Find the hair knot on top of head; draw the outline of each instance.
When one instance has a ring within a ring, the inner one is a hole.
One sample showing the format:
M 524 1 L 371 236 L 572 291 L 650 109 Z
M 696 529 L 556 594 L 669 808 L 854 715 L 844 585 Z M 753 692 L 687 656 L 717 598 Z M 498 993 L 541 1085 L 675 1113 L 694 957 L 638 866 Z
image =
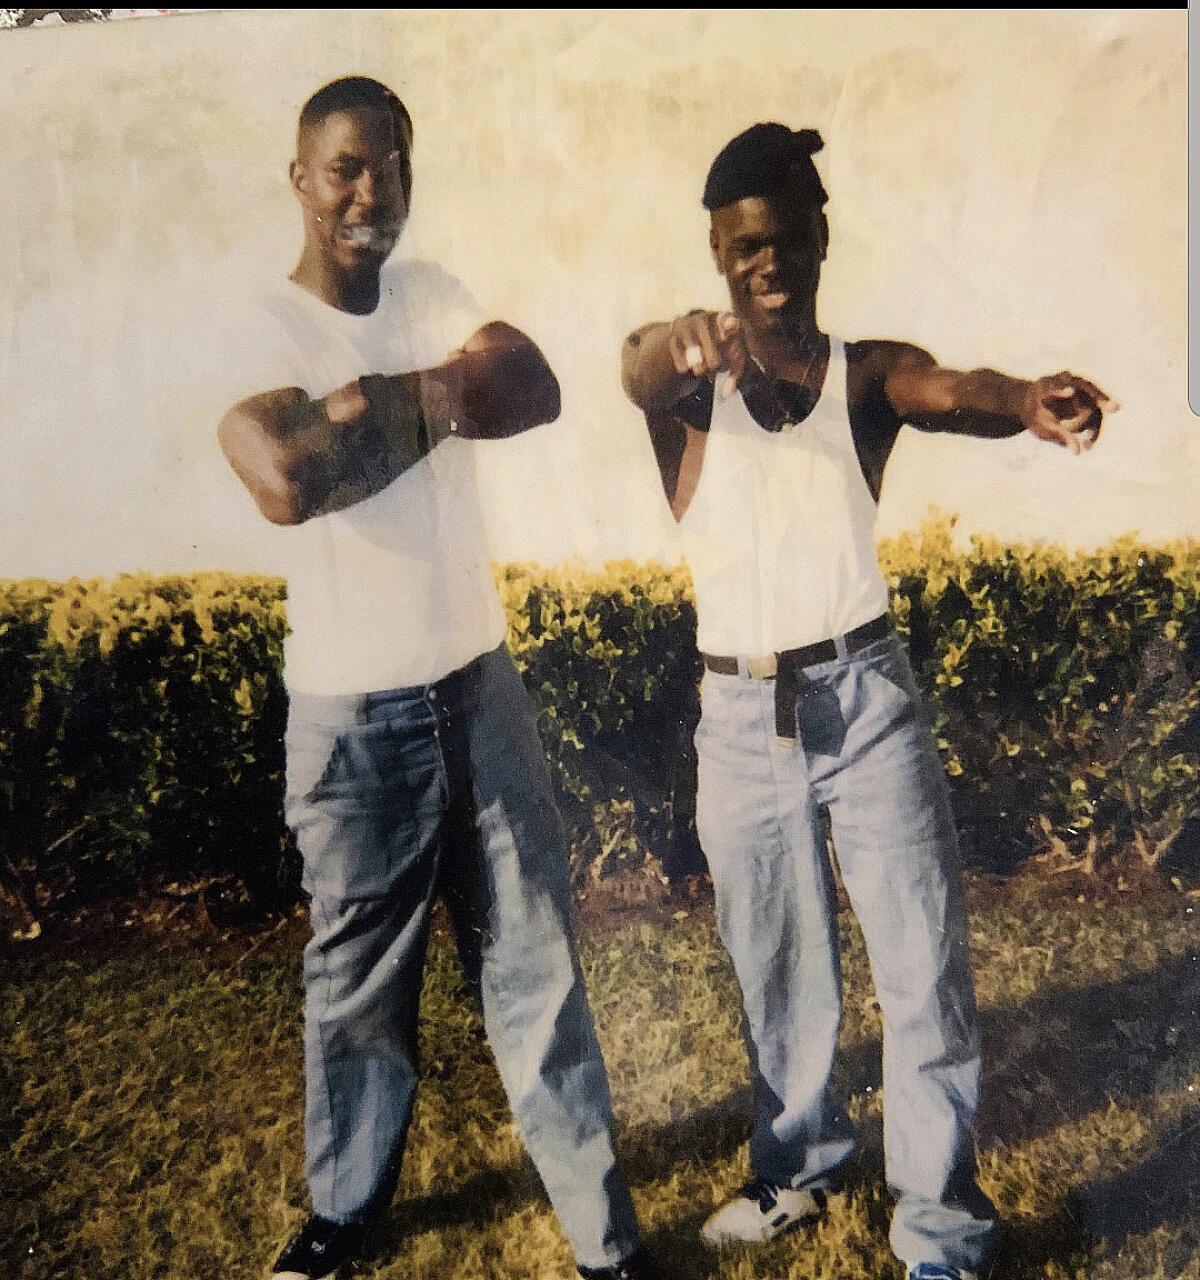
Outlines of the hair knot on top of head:
M 710 166 L 701 202 L 710 211 L 746 198 L 789 196 L 804 202 L 823 206 L 829 199 L 811 157 L 824 146 L 820 133 L 812 128 L 793 130 L 780 123 L 757 123 L 733 138 L 720 152 Z

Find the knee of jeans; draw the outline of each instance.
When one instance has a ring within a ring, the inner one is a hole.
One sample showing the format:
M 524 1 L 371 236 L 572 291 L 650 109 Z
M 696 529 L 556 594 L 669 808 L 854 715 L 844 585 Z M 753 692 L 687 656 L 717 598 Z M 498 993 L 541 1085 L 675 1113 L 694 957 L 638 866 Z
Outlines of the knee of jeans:
M 310 1071 L 329 1074 L 345 1083 L 347 1079 L 373 1080 L 400 1102 L 407 1091 L 416 1087 L 419 1072 L 420 1052 L 415 1024 L 403 1016 L 386 1017 L 374 1015 L 353 1018 L 313 1020 L 307 1029 L 305 1061 Z
M 319 896 L 313 899 L 311 911 L 312 935 L 304 950 L 304 969 L 306 981 L 322 980 L 332 988 L 357 989 L 375 974 L 386 972 L 397 976 L 410 970 L 424 952 L 429 903 L 402 904 L 384 897 L 359 900 Z
M 507 1039 L 519 1041 L 531 1057 L 536 1058 L 545 1047 L 575 1033 L 579 1014 L 582 983 L 572 949 L 565 938 L 560 936 L 547 946 L 509 947 L 494 944 L 485 950 L 482 963 L 481 990 L 485 1014 L 489 1022 L 499 1027 Z
M 886 1028 L 891 1035 L 911 1042 L 923 1060 L 931 1064 L 967 1060 L 979 1054 L 979 1037 L 975 1002 L 970 977 L 945 971 L 932 978 L 928 973 L 906 973 L 893 966 L 886 978 L 876 979 L 876 988 Z
M 564 917 L 570 910 L 569 854 L 562 825 L 551 800 L 520 810 L 498 798 L 478 811 L 477 821 L 493 899 L 491 910 L 493 915 L 521 917 L 545 913 L 549 905 L 557 917 Z
M 423 954 L 405 954 L 397 947 L 364 950 L 345 946 L 319 951 L 307 949 L 304 956 L 305 1018 L 309 1033 L 318 1033 L 324 1052 L 337 1055 L 367 1049 L 390 1056 L 389 1045 L 404 1058 L 415 1054 L 415 1038 L 423 969 Z

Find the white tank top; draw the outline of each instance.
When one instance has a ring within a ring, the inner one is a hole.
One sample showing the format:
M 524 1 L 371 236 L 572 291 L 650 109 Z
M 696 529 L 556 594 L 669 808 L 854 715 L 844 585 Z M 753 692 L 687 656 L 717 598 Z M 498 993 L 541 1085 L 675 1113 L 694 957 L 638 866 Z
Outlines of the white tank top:
M 698 613 L 698 645 L 704 653 L 732 656 L 759 656 L 802 646 L 847 632 L 887 611 L 889 594 L 877 562 L 873 533 L 876 507 L 857 458 L 847 407 L 845 345 L 831 338 L 828 368 L 818 404 L 804 421 L 772 434 L 755 423 L 740 395 L 722 398 L 725 376 L 718 377 L 699 483 L 680 525 L 695 587 Z

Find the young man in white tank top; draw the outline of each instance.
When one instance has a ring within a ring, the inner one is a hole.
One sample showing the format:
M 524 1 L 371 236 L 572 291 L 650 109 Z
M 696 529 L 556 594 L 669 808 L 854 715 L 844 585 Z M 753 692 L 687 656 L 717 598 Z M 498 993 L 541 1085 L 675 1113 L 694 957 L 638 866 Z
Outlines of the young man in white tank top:
M 636 330 L 623 347 L 623 386 L 646 416 L 666 495 L 682 531 L 696 590 L 699 646 L 704 656 L 697 821 L 716 890 L 718 925 L 742 986 L 755 1102 L 750 1181 L 703 1226 L 708 1242 L 764 1241 L 819 1217 L 854 1144 L 848 1120 L 829 1089 L 841 1004 L 835 901 L 825 839 L 826 814 L 850 901 L 863 929 L 884 1023 L 884 1124 L 888 1183 L 898 1196 L 890 1243 L 914 1280 L 968 1280 L 994 1258 L 998 1224 L 993 1207 L 976 1183 L 973 1129 L 980 1077 L 979 1042 L 955 834 L 945 780 L 906 656 L 888 622 L 888 595 L 875 555 L 872 527 L 885 465 L 901 425 L 995 439 L 1026 431 L 1078 453 L 1093 446 L 1110 402 L 1092 383 L 1065 372 L 1030 382 L 983 369 L 965 373 L 941 368 L 926 351 L 898 341 L 839 342 L 820 332 L 815 299 L 828 239 L 824 189 L 811 157 L 823 145 L 817 132 L 759 123 L 732 140 L 714 160 L 704 191 L 713 257 L 730 290 L 731 312 L 699 311 Z

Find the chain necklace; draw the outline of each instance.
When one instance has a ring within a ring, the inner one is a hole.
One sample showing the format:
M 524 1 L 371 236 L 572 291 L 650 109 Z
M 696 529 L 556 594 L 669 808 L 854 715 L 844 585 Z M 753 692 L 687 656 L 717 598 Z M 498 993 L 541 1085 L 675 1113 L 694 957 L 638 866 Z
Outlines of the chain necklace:
M 803 374 L 799 378 L 775 379 L 776 393 L 786 413 L 786 425 L 796 425 L 811 413 L 821 390 L 809 384 L 813 371 L 824 357 L 824 335 L 817 332 L 810 352 L 807 356 Z

